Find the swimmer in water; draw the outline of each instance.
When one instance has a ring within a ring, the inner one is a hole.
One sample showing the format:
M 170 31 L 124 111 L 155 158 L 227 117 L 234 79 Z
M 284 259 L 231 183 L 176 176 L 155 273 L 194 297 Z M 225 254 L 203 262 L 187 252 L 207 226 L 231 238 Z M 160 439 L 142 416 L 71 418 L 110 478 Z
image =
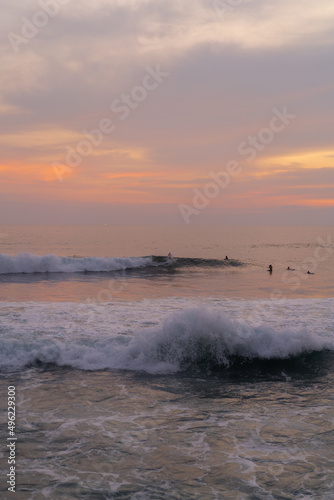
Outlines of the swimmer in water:
M 307 274 L 313 274 L 311 275 L 315 274 L 310 272 L 310 271 L 307 271 Z
M 290 268 L 288 265 L 287 270 L 291 270 L 294 271 L 296 269 Z

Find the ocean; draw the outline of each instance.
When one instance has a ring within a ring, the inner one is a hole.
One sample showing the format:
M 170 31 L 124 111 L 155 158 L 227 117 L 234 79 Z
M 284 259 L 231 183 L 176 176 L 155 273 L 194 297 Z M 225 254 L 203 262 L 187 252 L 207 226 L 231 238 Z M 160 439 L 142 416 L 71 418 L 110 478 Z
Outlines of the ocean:
M 264 500 L 279 499 L 334 499 L 334 227 L 203 227 L 123 227 L 103 225 L 97 226 L 0 226 L 0 312 L 1 484 L 0 497 L 7 500 L 127 499 L 131 500 L 198 499 Z

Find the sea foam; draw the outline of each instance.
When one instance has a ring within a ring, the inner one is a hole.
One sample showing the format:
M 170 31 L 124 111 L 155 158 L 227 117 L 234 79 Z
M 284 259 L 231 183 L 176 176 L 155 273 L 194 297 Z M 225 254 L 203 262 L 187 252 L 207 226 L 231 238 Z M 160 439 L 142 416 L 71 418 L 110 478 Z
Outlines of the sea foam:
M 41 256 L 26 252 L 13 256 L 6 254 L 0 254 L 0 274 L 15 274 L 22 273 L 26 274 L 39 273 L 67 273 L 90 272 L 106 272 L 149 267 L 156 268 L 166 267 L 181 268 L 210 268 L 217 267 L 221 268 L 236 267 L 241 267 L 245 265 L 241 262 L 236 260 L 225 260 L 194 258 L 178 258 L 154 255 L 139 257 L 79 257 L 75 256 L 69 257 L 59 256 L 52 254 L 48 254 Z
M 15 256 L 4 254 L 0 254 L 0 274 L 21 273 L 60 273 L 93 272 L 105 272 L 145 267 L 152 265 L 152 257 L 137 257 L 119 258 L 97 257 L 62 257 L 52 254 L 48 254 L 43 256 L 35 255 L 28 253 L 22 253 Z
M 148 328 L 142 328 L 134 323 L 130 331 L 114 330 L 111 315 L 102 325 L 99 311 L 96 318 L 88 323 L 83 317 L 81 321 L 68 310 L 62 313 L 56 309 L 51 315 L 48 325 L 21 329 L 29 313 L 29 308 L 22 310 L 3 311 L 3 316 L 7 317 L 7 327 L 2 329 L 0 345 L 0 370 L 15 370 L 38 363 L 49 363 L 85 370 L 119 369 L 144 371 L 150 373 L 172 373 L 195 368 L 226 369 L 237 360 L 242 362 L 256 360 L 284 360 L 306 354 L 328 350 L 334 351 L 333 331 L 324 336 L 319 336 L 307 329 L 286 328 L 282 329 L 272 327 L 265 324 L 255 326 L 231 319 L 224 313 L 201 307 L 170 313 L 162 322 Z M 69 313 L 73 316 L 69 323 Z

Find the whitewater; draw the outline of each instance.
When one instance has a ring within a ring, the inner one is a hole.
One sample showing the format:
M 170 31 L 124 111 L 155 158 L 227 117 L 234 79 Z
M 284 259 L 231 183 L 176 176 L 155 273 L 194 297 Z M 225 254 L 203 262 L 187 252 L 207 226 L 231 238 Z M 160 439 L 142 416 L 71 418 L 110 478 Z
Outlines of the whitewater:
M 81 257 L 73 256 L 69 257 L 59 256 L 53 254 L 37 255 L 27 252 L 13 255 L 0 254 L 0 274 L 24 274 L 47 273 L 71 273 L 94 272 L 107 272 L 136 269 L 150 268 L 179 267 L 238 267 L 246 265 L 236 260 L 225 260 L 197 258 L 170 258 L 163 256 L 155 256 L 153 255 L 141 257 L 112 257 Z
M 0 455 L 3 462 L 0 496 L 6 500 L 13 497 L 4 480 L 8 470 L 8 388 L 15 387 L 16 421 L 16 497 L 22 500 L 76 499 L 113 500 L 178 500 L 182 499 L 235 500 L 332 500 L 334 488 L 333 447 L 334 395 L 334 265 L 331 251 L 317 252 L 319 241 L 333 242 L 333 229 L 315 227 L 245 228 L 99 227 L 54 227 L 10 226 L 0 228 L 5 237 L 0 244 L 0 398 L 3 410 L 0 425 L 2 440 Z M 311 263 L 314 274 L 307 275 Z M 271 263 L 273 272 L 266 271 Z
M 40 256 L 31 254 L 28 251 L 14 256 L 4 254 L 0 254 L 0 274 L 15 274 L 48 273 L 66 273 L 89 272 L 107 272 L 128 269 L 145 267 L 154 265 L 152 257 L 130 258 L 85 257 L 67 257 L 50 254 Z
M 293 300 L 285 304 L 285 319 L 289 317 L 288 325 L 279 318 L 273 302 L 263 301 L 259 304 L 251 301 L 226 301 L 211 303 L 207 299 L 206 306 L 199 306 L 197 302 L 171 299 L 157 302 L 144 301 L 131 306 L 118 303 L 117 309 L 111 304 L 70 304 L 2 303 L 0 310 L 2 329 L 8 333 L 0 339 L 0 371 L 16 370 L 35 365 L 51 363 L 83 370 L 119 369 L 143 371 L 149 373 L 163 374 L 196 369 L 226 369 L 232 365 L 236 367 L 240 362 L 296 358 L 303 354 L 334 350 L 334 335 L 332 322 L 333 300 L 315 301 L 325 314 L 320 320 L 311 315 L 316 305 L 311 299 L 306 304 L 299 300 Z M 299 325 L 295 311 L 303 315 L 304 326 Z M 261 320 L 254 321 L 254 309 L 257 308 L 257 319 L 262 315 Z M 159 316 L 156 311 L 170 311 Z M 235 316 L 245 318 L 236 320 Z

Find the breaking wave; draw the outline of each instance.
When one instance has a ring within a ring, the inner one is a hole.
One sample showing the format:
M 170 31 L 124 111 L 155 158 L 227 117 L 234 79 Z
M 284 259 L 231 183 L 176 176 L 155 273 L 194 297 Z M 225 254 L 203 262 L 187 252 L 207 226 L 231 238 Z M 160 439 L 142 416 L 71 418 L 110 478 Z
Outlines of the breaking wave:
M 278 365 L 280 370 L 289 367 L 295 369 L 297 363 L 304 362 L 307 357 L 326 352 L 333 356 L 334 347 L 333 332 L 327 332 L 325 337 L 304 329 L 275 329 L 265 324 L 256 327 L 237 321 L 232 321 L 223 314 L 202 308 L 196 308 L 170 314 L 160 325 L 130 332 L 112 334 L 113 324 L 109 325 L 110 335 L 105 331 L 99 334 L 99 327 L 91 325 L 91 330 L 78 333 L 66 327 L 66 332 L 50 327 L 43 331 L 42 326 L 39 332 L 31 331 L 20 334 L 5 333 L 1 340 L 0 351 L 0 370 L 5 371 L 17 370 L 36 364 L 52 364 L 84 370 L 102 370 L 109 369 L 139 371 L 156 374 L 175 373 L 188 370 L 231 370 L 240 374 L 245 366 L 250 363 L 258 367 L 269 362 Z
M 22 253 L 15 256 L 0 254 L 0 274 L 23 273 L 29 274 L 34 273 L 60 273 L 93 272 L 104 272 L 151 266 L 153 262 L 152 257 L 118 258 L 96 257 L 60 257 L 52 254 L 48 254 L 43 256 L 34 255 L 29 253 Z
M 132 269 L 166 267 L 180 268 L 181 267 L 208 267 L 231 266 L 242 266 L 241 262 L 234 260 L 222 261 L 215 259 L 185 258 L 175 258 L 169 259 L 163 256 L 127 257 L 123 258 L 115 257 L 65 257 L 49 254 L 43 256 L 35 255 L 28 253 L 22 253 L 15 256 L 4 254 L 0 254 L 0 274 L 21 274 L 44 273 L 67 273 L 90 272 L 108 272 Z

